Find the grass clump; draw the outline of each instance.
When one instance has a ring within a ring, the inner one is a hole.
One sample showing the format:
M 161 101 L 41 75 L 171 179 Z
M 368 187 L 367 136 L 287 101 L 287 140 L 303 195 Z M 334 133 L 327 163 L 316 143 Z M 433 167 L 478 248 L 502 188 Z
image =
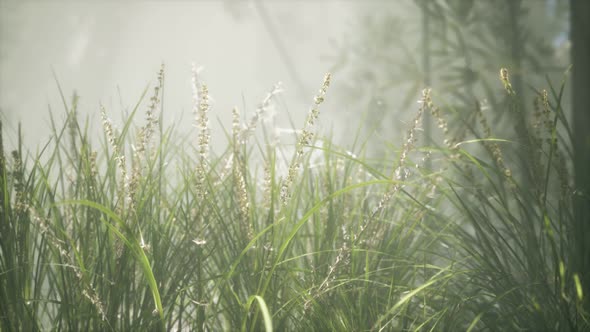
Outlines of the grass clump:
M 226 149 L 215 155 L 209 147 L 209 100 L 207 86 L 193 68 L 194 107 L 197 129 L 195 145 L 175 136 L 174 128 L 163 129 L 161 96 L 165 73 L 163 67 L 145 113 L 144 125 L 138 128 L 132 122 L 143 101 L 139 101 L 119 132 L 108 117 L 109 111 L 100 106 L 104 132 L 100 150 L 94 150 L 87 127 L 77 120 L 77 96 L 66 107 L 67 120 L 60 128 L 55 124 L 53 138 L 36 156 L 24 157 L 22 146 L 8 155 L 0 149 L 0 237 L 0 297 L 2 330 L 274 330 L 356 331 L 365 330 L 587 330 L 588 313 L 576 261 L 577 250 L 568 239 L 573 230 L 568 145 L 560 134 L 566 126 L 560 104 L 563 90 L 538 93 L 527 145 L 494 137 L 479 102 L 472 111 L 478 122 L 465 121 L 462 134 L 451 136 L 445 109 L 434 104 L 431 90 L 424 90 L 417 112 L 400 149 L 393 148 L 380 161 L 365 158 L 359 141 L 348 151 L 315 134 L 314 126 L 332 78 L 327 74 L 297 138 L 293 154 L 285 157 L 287 150 L 266 135 L 268 128 L 261 126 L 265 139 L 252 139 L 258 123 L 280 88 L 275 86 L 247 124 L 243 123 L 236 107 Z M 442 144 L 433 147 L 419 145 L 422 117 L 433 116 L 441 129 Z M 529 168 L 515 170 L 511 156 L 529 152 Z M 515 95 L 505 71 L 501 72 L 508 102 Z

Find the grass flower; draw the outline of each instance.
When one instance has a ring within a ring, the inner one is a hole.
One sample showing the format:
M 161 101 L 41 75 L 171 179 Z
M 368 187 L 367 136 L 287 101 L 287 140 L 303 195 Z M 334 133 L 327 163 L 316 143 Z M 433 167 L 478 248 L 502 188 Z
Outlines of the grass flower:
M 331 81 L 331 76 L 329 73 L 325 75 L 323 84 L 318 94 L 314 98 L 314 104 L 311 108 L 308 114 L 302 131 L 297 142 L 295 154 L 289 167 L 287 176 L 282 185 L 280 195 L 281 201 L 284 205 L 289 201 L 291 187 L 296 177 L 303 159 L 304 147 L 311 144 L 315 134 L 311 131 L 319 115 L 319 106 L 324 101 L 326 93 Z
M 570 239 L 574 229 L 568 136 L 559 134 L 568 127 L 560 116 L 562 99 L 541 89 L 534 102 L 530 128 L 531 163 L 508 169 L 510 158 L 523 151 L 520 146 L 493 136 L 496 125 L 487 114 L 483 101 L 469 107 L 469 118 L 457 120 L 445 117 L 455 110 L 434 104 L 430 88 L 423 91 L 417 111 L 393 157 L 369 158 L 364 147 L 347 149 L 326 138 L 317 139 L 314 129 L 332 77 L 327 74 L 301 129 L 288 129 L 298 137 L 284 179 L 277 181 L 278 156 L 292 152 L 263 133 L 254 143 L 250 138 L 266 128 L 258 124 L 268 114 L 281 87 L 276 85 L 259 105 L 250 121 L 243 125 L 235 107 L 226 148 L 210 153 L 210 92 L 193 65 L 193 109 L 197 130 L 196 149 L 185 149 L 174 131 L 157 130 L 165 74 L 162 66 L 141 127 L 128 118 L 119 133 L 100 105 L 105 144 L 97 150 L 75 116 L 77 96 L 66 110 L 68 117 L 39 155 L 24 154 L 22 145 L 5 157 L 0 125 L 0 330 L 88 330 L 123 331 L 146 330 L 284 330 L 288 331 L 467 330 L 550 330 L 587 331 L 590 325 L 579 254 Z M 429 113 L 436 119 L 442 138 L 421 147 L 422 117 Z M 513 93 L 507 71 L 502 70 L 498 94 Z M 535 187 L 526 186 L 522 174 L 534 174 Z M 513 110 L 511 103 L 499 105 Z

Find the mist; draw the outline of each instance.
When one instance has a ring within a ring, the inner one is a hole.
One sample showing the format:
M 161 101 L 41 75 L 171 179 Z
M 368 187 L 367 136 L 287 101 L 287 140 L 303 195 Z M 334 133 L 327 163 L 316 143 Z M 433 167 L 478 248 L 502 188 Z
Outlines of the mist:
M 323 1 L 318 3 L 307 1 L 249 1 L 147 2 L 141 1 L 119 2 L 36 2 L 2 1 L 0 46 L 2 53 L 0 65 L 0 108 L 7 121 L 5 130 L 10 138 L 15 138 L 17 123 L 22 123 L 25 146 L 33 149 L 48 140 L 52 132 L 49 116 L 49 107 L 55 119 L 63 119 L 67 114 L 60 96 L 59 85 L 68 104 L 74 92 L 80 97 L 78 110 L 80 119 L 88 118 L 96 135 L 100 134 L 99 104 L 103 104 L 110 116 L 117 121 L 136 104 L 145 88 L 154 85 L 161 62 L 165 65 L 164 126 L 175 124 L 179 130 L 190 130 L 192 122 L 191 63 L 202 68 L 201 75 L 208 85 L 213 101 L 212 116 L 212 145 L 227 143 L 218 122 L 229 128 L 231 121 L 231 109 L 235 106 L 248 117 L 277 82 L 281 82 L 284 90 L 280 97 L 283 106 L 277 116 L 279 125 L 290 127 L 289 115 L 296 125 L 302 122 L 325 73 L 334 65 L 333 57 L 339 52 L 334 47 L 354 20 L 356 4 L 351 1 Z
M 162 1 L 0 1 L 0 330 L 181 331 L 370 331 L 473 330 L 590 331 L 590 175 L 590 118 L 588 114 L 590 2 L 583 0 L 466 0 L 334 1 L 288 0 Z

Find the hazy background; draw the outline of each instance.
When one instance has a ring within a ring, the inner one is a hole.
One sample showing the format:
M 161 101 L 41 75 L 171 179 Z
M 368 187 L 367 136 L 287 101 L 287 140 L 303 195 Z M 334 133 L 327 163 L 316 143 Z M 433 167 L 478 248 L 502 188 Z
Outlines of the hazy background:
M 452 44 L 453 28 L 463 20 L 455 13 L 466 13 L 473 31 L 462 28 L 476 47 L 484 49 L 483 56 L 457 63 L 432 60 L 432 73 L 426 74 L 421 65 L 424 52 L 420 49 L 423 36 L 421 1 L 288 0 L 270 1 L 227 0 L 211 1 L 18 1 L 0 0 L 0 106 L 10 144 L 14 145 L 16 123 L 22 122 L 26 145 L 33 149 L 50 138 L 49 105 L 57 119 L 64 119 L 65 113 L 54 77 L 54 71 L 69 104 L 74 89 L 80 97 L 79 111 L 82 118 L 88 117 L 94 126 L 91 132 L 100 135 L 99 102 L 104 104 L 110 117 L 120 124 L 123 112 L 133 107 L 148 84 L 155 84 L 157 72 L 162 61 L 166 66 L 164 105 L 165 126 L 174 123 L 183 131 L 192 128 L 190 62 L 203 67 L 202 77 L 208 85 L 214 104 L 210 115 L 214 145 L 226 143 L 216 117 L 229 129 L 232 107 L 236 105 L 247 118 L 276 82 L 282 81 L 284 89 L 277 110 L 278 126 L 290 127 L 287 114 L 293 118 L 295 127 L 300 126 L 326 71 L 334 72 L 333 85 L 322 108 L 321 125 L 324 129 L 335 129 L 335 138 L 349 138 L 361 120 L 385 139 L 391 137 L 381 133 L 402 133 L 416 106 L 415 101 L 421 89 L 430 84 L 441 91 L 453 91 L 465 86 L 465 79 L 455 85 L 444 70 L 475 73 L 501 87 L 497 80 L 498 68 L 510 65 L 510 60 L 497 54 L 507 34 L 494 30 L 492 7 L 502 11 L 509 1 L 476 2 L 465 0 L 441 0 L 436 2 L 451 13 L 439 20 L 435 8 L 430 26 L 432 49 L 446 43 Z M 543 56 L 545 67 L 534 67 L 519 72 L 529 77 L 544 71 L 560 78 L 568 61 L 567 21 L 563 20 L 564 1 L 548 0 L 523 0 L 528 12 L 522 15 L 520 24 L 534 34 L 526 38 L 536 49 L 549 49 Z M 486 41 L 484 33 L 492 40 L 483 46 L 474 43 Z M 477 17 L 490 17 L 490 23 Z
M 103 103 L 113 120 L 120 120 L 119 111 L 133 106 L 148 83 L 155 83 L 161 61 L 166 65 L 165 94 L 165 113 L 168 124 L 182 116 L 185 124 L 191 121 L 191 61 L 203 67 L 202 76 L 208 85 L 214 104 L 211 114 L 212 126 L 217 126 L 216 116 L 229 128 L 232 106 L 238 106 L 243 113 L 252 112 L 276 82 L 283 82 L 282 100 L 295 120 L 301 123 L 326 72 L 333 66 L 329 56 L 335 53 L 334 41 L 340 39 L 354 17 L 354 3 L 350 1 L 191 1 L 72 2 L 66 1 L 40 2 L 2 1 L 0 13 L 1 32 L 0 39 L 1 58 L 0 67 L 0 107 L 8 121 L 6 132 L 11 137 L 17 122 L 22 121 L 27 145 L 41 143 L 50 137 L 48 104 L 58 118 L 63 118 L 65 113 L 53 75 L 54 71 L 68 101 L 75 89 L 80 96 L 79 111 L 84 115 L 88 114 L 94 124 L 98 122 L 99 103 Z M 222 132 L 213 130 L 213 143 L 225 140 Z M 281 55 L 280 46 L 289 56 Z

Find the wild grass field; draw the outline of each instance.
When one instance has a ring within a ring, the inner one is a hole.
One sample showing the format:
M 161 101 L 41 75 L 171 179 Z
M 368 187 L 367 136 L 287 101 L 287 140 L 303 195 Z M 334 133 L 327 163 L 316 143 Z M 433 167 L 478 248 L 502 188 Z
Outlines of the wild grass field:
M 305 122 L 294 130 L 294 147 L 277 143 L 272 130 L 260 122 L 278 91 L 273 89 L 253 114 L 242 115 L 237 108 L 225 133 L 228 141 L 222 154 L 210 150 L 209 93 L 206 83 L 193 71 L 195 130 L 190 136 L 181 136 L 172 128 L 163 128 L 161 95 L 165 72 L 163 66 L 145 108 L 141 99 L 122 127 L 117 128 L 110 119 L 116 111 L 100 106 L 103 131 L 98 145 L 88 125 L 77 120 L 77 96 L 70 101 L 62 94 L 66 122 L 53 122 L 53 138 L 39 146 L 38 155 L 26 154 L 36 148 L 19 146 L 13 151 L 5 151 L 0 140 L 0 330 L 5 331 L 145 331 L 149 330 L 208 331 L 582 331 L 590 329 L 587 292 L 581 285 L 577 246 L 571 239 L 575 229 L 572 209 L 571 134 L 562 108 L 563 84 L 540 87 L 534 100 L 527 101 L 527 134 L 523 142 L 497 136 L 484 104 L 475 102 L 468 118 L 453 117 L 454 109 L 433 89 L 424 89 L 402 142 L 386 142 L 387 152 L 378 159 L 367 157 L 371 142 L 357 137 L 353 146 L 341 147 L 315 132 L 324 99 L 330 97 L 331 75 L 326 75 L 316 96 L 310 96 L 310 109 Z M 496 92 L 508 112 L 521 112 L 507 69 L 501 69 Z M 435 125 L 432 144 L 424 144 L 422 121 L 427 115 Z M 525 155 L 528 161 L 526 168 L 514 157 Z

